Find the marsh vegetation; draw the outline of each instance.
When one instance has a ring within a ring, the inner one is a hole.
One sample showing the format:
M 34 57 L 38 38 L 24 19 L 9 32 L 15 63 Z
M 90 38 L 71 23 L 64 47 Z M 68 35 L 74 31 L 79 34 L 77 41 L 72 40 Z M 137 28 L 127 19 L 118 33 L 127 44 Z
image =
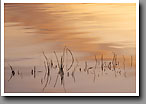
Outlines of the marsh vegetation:
M 49 56 L 49 54 L 45 54 L 48 52 L 42 52 L 43 59 L 42 64 L 43 62 L 42 67 L 36 67 L 39 65 L 32 66 L 32 69 L 30 69 L 30 72 L 27 70 L 29 72 L 24 72 L 26 73 L 30 73 L 30 75 L 33 76 L 34 80 L 41 72 L 41 76 L 39 76 L 40 83 L 42 87 L 42 90 L 40 91 L 45 92 L 45 89 L 50 86 L 54 86 L 53 87 L 55 90 L 56 86 L 59 86 L 63 88 L 64 92 L 68 92 L 68 90 L 65 86 L 68 84 L 65 80 L 70 78 L 71 80 L 72 78 L 72 83 L 76 84 L 76 81 L 81 80 L 80 78 L 82 75 L 82 73 L 87 75 L 88 76 L 89 76 L 93 78 L 89 81 L 93 81 L 95 84 L 97 80 L 100 80 L 100 76 L 102 78 L 109 76 L 115 78 L 124 78 L 126 79 L 128 71 L 129 66 L 128 65 L 126 70 L 126 60 L 124 55 L 122 56 L 123 58 L 123 60 L 117 58 L 119 57 L 116 53 L 112 52 L 113 56 L 112 55 L 110 59 L 106 60 L 106 57 L 104 57 L 104 54 L 99 55 L 95 55 L 93 60 L 77 61 L 80 59 L 77 59 L 73 52 L 68 48 L 66 47 L 65 46 L 62 53 L 58 53 L 55 51 L 52 52 L 54 58 L 52 60 Z M 19 71 L 22 70 L 16 66 L 13 69 L 13 66 L 8 63 L 9 68 L 10 78 L 6 81 L 11 82 L 9 81 L 13 80 L 13 77 L 17 79 L 20 75 L 21 79 L 24 79 L 22 78 L 27 76 L 23 75 L 23 72 Z M 132 56 L 128 56 L 130 57 L 130 68 L 134 70 L 135 72 L 133 64 Z M 88 83 L 89 79 L 87 78 L 86 78 L 81 81 Z M 96 58 L 99 57 L 98 59 Z M 112 79 L 111 82 L 112 84 Z

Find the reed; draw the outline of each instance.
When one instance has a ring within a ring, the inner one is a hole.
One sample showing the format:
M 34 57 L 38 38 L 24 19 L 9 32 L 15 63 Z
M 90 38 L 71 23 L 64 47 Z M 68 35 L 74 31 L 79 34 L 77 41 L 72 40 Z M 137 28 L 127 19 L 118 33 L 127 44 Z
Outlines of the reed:
M 87 66 L 87 61 L 85 61 L 85 65 L 84 72 L 88 71 L 87 70 L 88 64 Z
M 103 74 L 104 67 L 103 58 L 103 53 L 101 56 L 101 66 L 102 76 Z
M 52 77 L 51 77 L 53 73 L 51 72 L 56 71 L 57 71 L 57 73 L 54 80 L 55 80 L 53 83 L 53 87 L 55 88 L 58 81 L 59 79 L 61 83 L 61 86 L 63 86 L 65 93 L 66 91 L 65 86 L 65 82 L 66 78 L 73 78 L 74 83 L 78 80 L 76 75 L 77 75 L 76 71 L 80 71 L 80 73 L 84 73 L 89 75 L 92 74 L 93 74 L 93 82 L 97 81 L 96 80 L 96 77 L 99 77 L 101 74 L 102 71 L 102 75 L 107 73 L 110 72 L 115 71 L 113 72 L 116 78 L 118 74 L 119 75 L 123 74 L 121 70 L 124 69 L 124 77 L 128 76 L 126 74 L 125 56 L 123 54 L 123 67 L 122 69 L 118 68 L 120 67 L 120 63 L 118 59 L 120 57 L 115 53 L 113 51 L 113 55 L 110 60 L 106 61 L 105 58 L 105 57 L 102 53 L 100 57 L 99 55 L 99 60 L 97 60 L 97 56 L 95 54 L 93 66 L 92 65 L 90 66 L 89 62 L 85 61 L 85 66 L 82 66 L 85 68 L 80 68 L 83 67 L 79 65 L 79 62 L 76 57 L 75 58 L 72 52 L 69 48 L 65 47 L 64 46 L 63 53 L 62 52 L 59 58 L 55 50 L 54 52 L 53 52 L 55 56 L 56 61 L 55 63 L 53 59 L 47 57 L 47 56 L 44 51 L 43 54 L 42 52 L 44 60 L 43 61 L 43 68 L 46 70 L 40 71 L 36 71 L 38 70 L 36 66 L 33 66 L 33 69 L 30 69 L 31 73 L 31 74 L 35 79 L 37 73 L 35 72 L 44 72 L 43 75 L 43 76 L 39 81 L 39 83 L 41 83 L 43 87 L 43 92 L 49 83 L 50 84 L 52 81 Z M 11 72 L 11 76 L 9 80 L 8 80 L 9 82 L 14 75 L 15 75 L 15 71 L 11 65 L 9 63 L 9 65 Z M 133 66 L 133 58 L 131 55 L 131 64 L 127 64 Z M 67 57 L 68 58 L 72 59 L 70 61 L 66 61 Z M 18 75 L 21 74 L 18 69 Z M 52 69 L 57 69 L 55 70 L 50 70 Z M 98 63 L 99 61 L 100 63 L 100 64 Z M 66 74 L 67 76 L 67 77 L 65 76 Z M 100 70 L 97 70 L 98 69 Z
M 10 81 L 11 80 L 14 75 L 15 77 L 15 72 L 13 68 L 10 64 L 8 64 L 10 68 L 11 72 L 11 75 L 8 81 Z
M 126 73 L 125 66 L 125 58 L 123 54 L 123 61 L 124 73 L 124 77 L 126 77 Z
M 74 79 L 74 84 L 76 80 L 75 77 L 75 72 L 77 68 L 79 65 L 79 63 L 77 59 L 76 60 L 77 64 L 76 65 L 74 68 L 74 69 L 71 74 L 73 79 Z
M 96 77 L 96 73 L 97 63 L 97 59 L 95 54 L 95 65 L 93 73 L 94 75 L 93 81 L 95 82 Z
M 117 60 L 117 56 L 113 51 L 113 57 L 112 61 L 113 69 L 115 73 L 115 78 L 117 75 L 116 74 L 116 70 Z
M 49 61 L 47 57 L 43 51 L 43 55 L 45 59 L 44 64 L 46 70 L 47 70 L 44 77 L 44 80 L 46 76 L 46 82 L 43 88 L 43 92 L 44 90 L 48 84 L 49 82 L 49 85 L 51 81 L 50 70 L 50 66 Z

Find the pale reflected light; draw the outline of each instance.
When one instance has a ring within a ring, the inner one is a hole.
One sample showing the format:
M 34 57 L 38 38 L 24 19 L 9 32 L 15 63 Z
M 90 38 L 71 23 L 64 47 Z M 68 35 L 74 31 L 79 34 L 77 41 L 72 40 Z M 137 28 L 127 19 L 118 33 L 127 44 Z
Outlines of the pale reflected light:
M 123 64 L 126 64 L 126 68 L 130 69 L 131 66 L 130 61 L 132 59 L 132 64 L 133 68 L 132 72 L 129 72 L 128 80 L 119 79 L 114 82 L 116 86 L 113 87 L 110 81 L 112 79 L 106 77 L 102 81 L 98 80 L 101 85 L 96 89 L 98 87 L 93 87 L 93 89 L 89 87 L 88 91 L 94 92 L 95 91 L 100 92 L 104 92 L 104 89 L 108 89 L 105 92 L 135 92 L 135 85 L 136 53 L 136 3 L 77 3 L 79 4 L 73 3 L 60 3 L 33 4 L 29 3 L 25 4 L 6 3 L 4 7 L 4 25 L 5 59 L 5 66 L 8 72 L 9 69 L 8 63 L 11 63 L 14 67 L 19 68 L 25 69 L 29 68 L 32 69 L 32 66 L 37 66 L 35 67 L 42 70 L 44 67 L 44 60 L 42 53 L 45 52 L 48 57 L 55 63 L 56 58 L 54 58 L 54 50 L 57 54 L 59 58 L 63 52 L 64 46 L 70 49 L 74 55 L 75 58 L 78 59 L 82 69 L 85 68 L 86 62 L 93 67 L 95 64 L 95 56 L 100 64 L 103 56 L 104 64 L 108 63 L 109 61 L 113 60 L 114 53 L 116 53 L 121 66 L 118 70 L 123 70 Z M 93 83 L 87 84 L 85 80 L 81 85 L 76 89 L 71 90 L 71 92 L 80 91 L 85 84 L 94 86 Z M 85 75 L 81 76 L 79 71 L 76 75 L 80 77 L 79 81 L 81 81 L 87 77 L 89 81 L 93 77 Z M 56 92 L 63 91 L 60 86 L 58 89 L 49 89 L 48 91 Z M 31 82 L 35 78 L 31 78 L 30 82 L 35 84 L 28 87 L 28 88 L 32 89 L 38 80 L 35 79 L 36 82 Z M 68 83 L 69 88 L 73 88 L 69 85 L 72 85 L 71 81 L 67 79 Z M 37 90 L 42 86 L 38 85 L 34 91 L 34 93 Z M 121 91 L 121 81 L 123 86 L 127 85 L 128 87 L 122 87 L 123 89 Z M 7 92 L 11 92 L 11 89 L 8 88 Z M 111 89 L 105 88 L 111 85 Z M 57 73 L 56 71 L 52 79 L 56 77 L 55 74 Z M 20 87 L 21 85 L 23 89 L 23 83 L 21 82 Z M 106 79 L 106 86 L 104 86 L 104 83 Z M 21 91 L 25 91 L 24 92 L 29 90 L 27 89 Z M 15 83 L 18 81 L 14 79 Z M 37 78 L 39 79 L 41 75 Z M 82 89 L 85 91 L 86 91 L 86 89 Z M 127 60 L 124 62 L 123 60 Z M 129 84 L 132 83 L 132 85 Z

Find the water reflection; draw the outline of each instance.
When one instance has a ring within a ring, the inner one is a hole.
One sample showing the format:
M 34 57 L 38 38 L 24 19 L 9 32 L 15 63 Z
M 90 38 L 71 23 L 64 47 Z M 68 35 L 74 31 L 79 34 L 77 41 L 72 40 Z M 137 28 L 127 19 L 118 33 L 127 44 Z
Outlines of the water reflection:
M 129 80 L 130 77 L 131 79 L 131 75 L 129 74 L 132 74 L 132 79 L 135 72 L 134 68 L 132 65 L 129 69 L 129 65 L 127 66 L 125 62 L 125 58 L 123 55 L 123 62 L 120 61 L 117 54 L 113 53 L 113 57 L 112 60 L 104 60 L 104 58 L 103 53 L 100 57 L 102 58 L 99 60 L 98 61 L 95 55 L 95 61 L 93 62 L 85 61 L 85 66 L 81 66 L 84 64 L 79 62 L 74 56 L 70 49 L 69 50 L 66 46 L 63 51 L 63 53 L 59 58 L 57 55 L 55 51 L 54 52 L 54 57 L 56 57 L 56 61 L 52 61 L 44 52 L 42 53 L 44 57 L 44 67 L 38 67 L 34 66 L 33 69 L 29 69 L 29 68 L 26 70 L 18 68 L 17 73 L 18 71 L 17 75 L 14 80 L 17 80 L 20 74 L 19 70 L 22 70 L 27 74 L 31 73 L 31 76 L 33 76 L 33 79 L 29 79 L 33 82 L 38 76 L 37 82 L 39 80 L 41 85 L 38 85 L 39 83 L 36 84 L 41 87 L 43 87 L 36 91 L 38 92 L 38 91 L 42 92 L 46 92 L 45 89 L 52 86 L 55 90 L 56 85 L 62 87 L 63 87 L 64 92 L 72 92 L 72 88 L 71 90 L 68 90 L 65 86 L 69 84 L 69 83 L 74 84 L 72 83 L 73 81 L 76 86 L 76 81 L 82 83 L 82 81 L 88 83 L 93 80 L 94 84 L 95 83 L 94 87 L 95 86 L 100 83 L 95 82 L 98 80 L 103 80 L 99 78 L 102 77 L 108 77 L 108 78 L 111 82 L 111 83 L 115 84 L 114 80 L 119 78 L 121 79 L 126 78 L 123 80 Z M 16 69 L 13 68 L 12 65 L 8 64 L 10 68 L 6 68 L 5 69 L 5 73 L 8 78 L 10 72 L 6 72 L 10 69 L 11 70 L 11 74 L 9 80 L 4 82 L 8 84 L 9 84 L 9 81 L 16 75 Z M 66 61 L 68 58 L 69 53 L 68 55 L 69 52 L 71 56 L 71 60 L 70 61 Z M 69 82 L 65 81 L 70 78 L 72 77 L 73 80 Z M 21 71 L 21 76 L 28 77 L 28 75 L 24 75 Z M 80 80 L 81 76 L 86 76 L 84 79 Z M 60 80 L 60 84 L 57 85 L 58 81 L 59 78 Z M 16 82 L 18 83 L 14 83 L 12 84 L 17 84 L 21 82 L 21 81 Z M 86 78 L 88 76 L 89 76 L 93 79 Z M 134 87 L 130 90 L 134 91 Z M 131 66 L 133 63 L 131 59 L 131 61 Z M 67 63 L 71 62 L 71 64 L 70 65 Z M 133 86 L 136 83 L 132 83 Z M 27 84 L 27 79 L 25 83 Z M 99 64 L 96 63 L 99 61 Z M 115 78 L 116 79 L 111 79 L 111 78 Z M 104 83 L 107 83 L 105 80 Z M 67 66 L 68 64 L 68 67 L 64 67 Z M 96 92 L 95 88 L 94 91 Z M 95 64 L 92 63 L 96 62 L 95 63 Z M 71 77 L 69 75 L 71 74 Z M 123 83 L 122 80 L 121 83 Z M 108 89 L 109 91 L 111 90 L 109 89 Z M 66 84 L 64 83 L 67 82 Z
M 25 33 L 25 31 L 29 31 L 33 33 L 33 41 L 35 40 L 38 44 L 38 42 L 42 43 L 47 42 L 58 41 L 71 47 L 76 50 L 81 51 L 85 51 L 94 52 L 98 49 L 103 49 L 99 47 L 105 47 L 102 45 L 105 45 L 106 49 L 111 51 L 113 49 L 117 51 L 125 49 L 129 49 L 127 53 L 134 54 L 135 54 L 135 52 L 131 52 L 129 48 L 131 48 L 135 51 L 135 40 L 136 32 L 135 34 L 136 26 L 136 21 L 135 4 L 5 4 L 5 24 L 10 25 L 6 23 L 18 23 L 13 26 L 23 26 Z M 7 34 L 11 35 L 10 34 L 9 31 Z M 22 34 L 18 34 L 16 35 L 20 35 Z
M 132 78 L 135 78 L 136 56 L 136 4 L 132 3 L 106 4 L 99 3 L 89 4 L 25 4 L 12 4 L 6 3 L 5 6 L 5 62 L 5 67 L 6 80 L 10 73 L 9 83 L 6 82 L 7 88 L 6 86 L 7 92 L 15 91 L 14 89 L 10 90 L 8 86 L 13 82 L 13 84 L 18 82 L 22 84 L 22 82 L 27 83 L 32 83 L 35 85 L 31 85 L 23 91 L 28 91 L 36 85 L 38 85 L 33 91 L 36 92 L 43 88 L 43 91 L 56 92 L 68 91 L 73 92 L 80 92 L 80 87 L 74 90 L 72 80 L 74 83 L 78 83 L 78 81 L 84 85 L 88 82 L 90 83 L 92 79 L 95 84 L 99 77 L 104 76 L 116 76 L 114 77 L 122 76 L 127 77 L 132 76 Z M 21 81 L 13 80 L 16 76 L 16 72 L 13 67 L 21 67 L 17 73 L 23 80 L 26 75 L 28 78 L 33 75 L 33 79 L 29 80 Z M 96 91 L 97 89 L 88 86 L 89 92 Z M 110 81 L 114 83 L 114 81 L 109 78 L 106 82 Z M 98 92 L 103 91 L 102 88 L 98 88 Z M 53 86 L 54 88 L 48 89 L 48 86 Z M 132 79 L 133 85 L 135 84 L 135 80 Z M 119 91 L 117 86 L 114 91 Z M 30 69 L 30 75 L 28 75 L 28 69 Z M 128 72 L 128 68 L 129 69 L 135 69 Z M 42 84 L 39 87 L 38 81 Z M 132 87 L 132 92 L 136 88 Z M 111 87 L 108 91 L 113 91 Z M 58 84 L 58 80 L 60 81 L 61 85 Z M 23 70 L 27 71 L 24 74 Z M 68 79 L 65 84 L 65 81 L 68 77 Z M 129 78 L 127 81 L 132 81 Z M 98 82 L 102 85 L 103 82 Z M 30 68 L 25 69 L 26 66 Z M 129 85 L 126 81 L 127 87 Z M 64 90 L 60 89 L 62 86 Z M 8 62 L 11 65 L 7 65 Z M 117 85 L 120 82 L 116 82 Z M 11 72 L 8 71 L 10 68 Z M 70 83 L 72 86 L 69 86 Z

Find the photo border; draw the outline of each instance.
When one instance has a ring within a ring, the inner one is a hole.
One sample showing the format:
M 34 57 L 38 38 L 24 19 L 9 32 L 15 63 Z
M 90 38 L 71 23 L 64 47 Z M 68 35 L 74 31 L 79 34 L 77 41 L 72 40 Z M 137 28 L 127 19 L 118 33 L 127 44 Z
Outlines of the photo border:
M 139 96 L 139 0 L 69 0 L 71 1 L 65 0 L 60 0 L 62 1 L 56 0 L 51 1 L 47 0 L 15 0 L 1 0 L 1 96 Z M 136 93 L 5 93 L 4 90 L 4 3 L 136 3 Z

